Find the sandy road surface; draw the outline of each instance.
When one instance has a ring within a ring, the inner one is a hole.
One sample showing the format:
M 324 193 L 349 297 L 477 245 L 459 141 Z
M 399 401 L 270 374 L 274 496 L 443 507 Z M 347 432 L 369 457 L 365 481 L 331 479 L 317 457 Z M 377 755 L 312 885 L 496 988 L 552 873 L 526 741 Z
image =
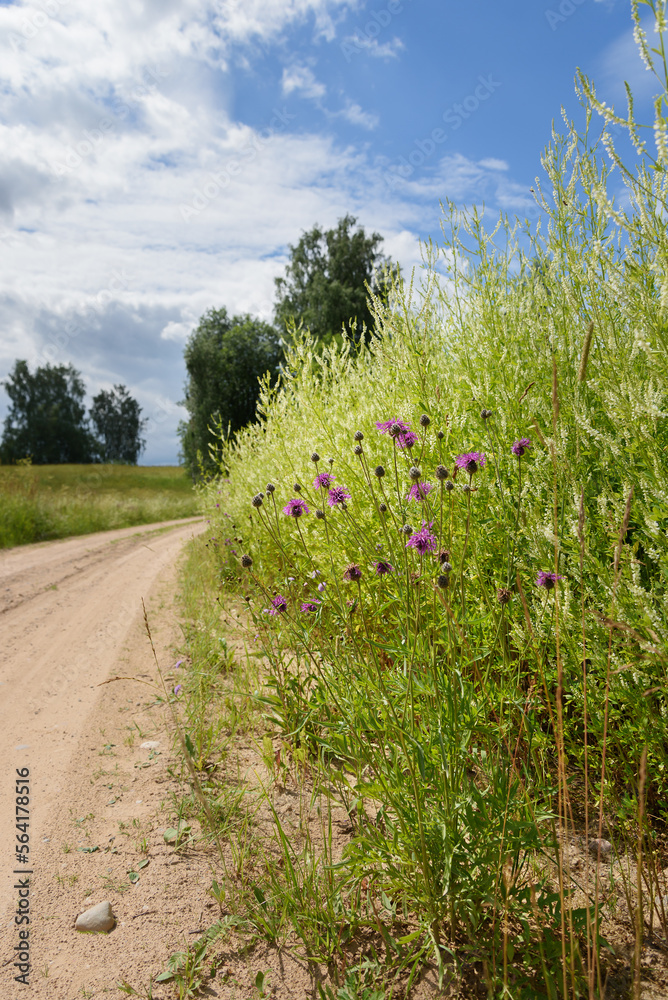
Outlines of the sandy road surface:
M 9 929 L 16 904 L 13 869 L 21 867 L 14 859 L 14 779 L 17 768 L 31 768 L 30 845 L 35 857 L 45 824 L 67 791 L 68 769 L 87 719 L 105 689 L 96 687 L 116 671 L 120 651 L 141 612 L 141 601 L 165 574 L 170 574 L 183 543 L 201 530 L 200 519 L 137 527 L 14 549 L 0 553 L 0 827 L 0 916 L 3 933 Z

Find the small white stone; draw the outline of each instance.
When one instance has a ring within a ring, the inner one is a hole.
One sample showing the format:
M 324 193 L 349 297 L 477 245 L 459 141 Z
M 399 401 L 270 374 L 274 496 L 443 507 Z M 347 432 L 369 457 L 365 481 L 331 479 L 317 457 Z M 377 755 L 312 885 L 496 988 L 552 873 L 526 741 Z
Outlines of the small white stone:
M 160 741 L 144 741 L 140 746 L 141 749 L 150 749 L 148 750 L 157 749 L 160 745 Z
M 108 932 L 115 926 L 116 920 L 109 901 L 104 901 L 87 910 L 78 916 L 75 923 L 75 929 L 78 931 L 91 933 Z
M 612 844 L 607 840 L 600 838 L 595 838 L 590 841 L 589 846 L 589 850 L 593 857 L 597 859 L 606 860 L 610 859 L 612 852 Z

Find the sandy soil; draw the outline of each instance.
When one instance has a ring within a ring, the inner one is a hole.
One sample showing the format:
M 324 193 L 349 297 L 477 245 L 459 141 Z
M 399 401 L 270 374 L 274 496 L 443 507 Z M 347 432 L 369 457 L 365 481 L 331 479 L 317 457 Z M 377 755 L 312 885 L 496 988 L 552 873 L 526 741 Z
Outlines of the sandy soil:
M 178 947 L 184 921 L 170 918 L 169 888 L 188 881 L 188 861 L 181 861 L 164 843 L 156 817 L 169 815 L 168 790 L 176 785 L 167 772 L 170 745 L 164 700 L 156 702 L 158 688 L 132 681 L 102 683 L 119 674 L 154 683 L 158 680 L 142 616 L 143 597 L 162 666 L 169 670 L 179 633 L 173 599 L 176 588 L 175 563 L 184 543 L 202 528 L 201 520 L 145 526 L 13 549 L 0 554 L 0 622 L 3 654 L 0 671 L 0 997 L 41 996 L 56 1000 L 105 994 L 120 997 L 114 984 L 125 976 L 134 979 L 163 962 L 171 944 Z M 30 989 L 14 981 L 14 946 L 20 941 L 14 919 L 18 894 L 16 869 L 30 869 Z M 30 768 L 29 865 L 20 864 L 15 857 L 15 775 L 22 768 Z M 111 935 L 80 935 L 72 927 L 78 912 L 108 898 L 120 923 Z M 134 886 L 127 875 L 149 857 Z M 145 740 L 159 740 L 159 749 L 140 749 Z M 167 897 L 151 907 L 151 898 L 161 891 Z M 191 885 L 193 907 L 199 894 Z M 164 932 L 156 935 L 155 920 Z M 193 927 L 199 922 L 193 908 Z

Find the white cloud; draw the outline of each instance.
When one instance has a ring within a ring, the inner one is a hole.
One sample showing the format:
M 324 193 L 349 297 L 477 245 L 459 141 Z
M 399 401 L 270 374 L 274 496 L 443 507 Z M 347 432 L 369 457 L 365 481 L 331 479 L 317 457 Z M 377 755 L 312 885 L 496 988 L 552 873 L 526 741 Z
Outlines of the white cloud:
M 286 96 L 296 91 L 306 98 L 318 101 L 326 95 L 326 87 L 316 79 L 311 69 L 307 66 L 297 64 L 292 66 L 284 68 L 282 78 L 282 92 Z
M 404 50 L 405 46 L 402 40 L 396 36 L 386 42 L 380 43 L 376 37 L 367 36 L 363 33 L 357 32 L 346 37 L 341 44 L 341 48 L 348 61 L 355 52 L 363 52 L 368 56 L 387 60 L 398 58 L 400 52 Z
M 379 125 L 379 116 L 373 113 L 364 111 L 358 103 L 352 102 L 348 102 L 344 108 L 337 112 L 330 112 L 329 117 L 341 117 L 353 124 L 358 125 L 368 130 L 373 130 Z
M 100 0 L 68 0 L 51 16 L 33 1 L 0 7 L 0 239 L 5 251 L 4 286 L 12 290 L 0 296 L 0 378 L 20 356 L 32 364 L 72 363 L 84 374 L 90 393 L 118 382 L 126 383 L 152 420 L 146 461 L 174 461 L 184 377 L 182 345 L 204 310 L 225 305 L 230 313 L 248 312 L 269 320 L 273 311 L 274 281 L 287 263 L 287 248 L 317 221 L 329 229 L 347 212 L 357 215 L 362 226 L 386 235 L 386 248 L 407 269 L 420 257 L 415 234 L 433 225 L 440 197 L 496 197 L 499 204 L 520 196 L 493 158 L 475 164 L 462 157 L 435 163 L 436 172 L 416 172 L 404 188 L 389 191 L 381 169 L 364 147 L 341 147 L 332 136 L 307 132 L 294 109 L 277 106 L 257 128 L 234 119 L 227 66 L 238 65 L 240 44 L 281 38 L 290 26 L 312 17 L 314 37 L 328 37 L 342 13 L 356 5 L 350 0 Z M 284 91 L 321 100 L 325 91 L 304 59 L 285 70 Z M 368 129 L 375 127 L 376 117 L 351 100 L 335 115 Z
M 489 170 L 500 171 L 509 171 L 509 166 L 506 161 L 494 158 L 486 158 L 479 161 L 478 160 L 479 166 Z

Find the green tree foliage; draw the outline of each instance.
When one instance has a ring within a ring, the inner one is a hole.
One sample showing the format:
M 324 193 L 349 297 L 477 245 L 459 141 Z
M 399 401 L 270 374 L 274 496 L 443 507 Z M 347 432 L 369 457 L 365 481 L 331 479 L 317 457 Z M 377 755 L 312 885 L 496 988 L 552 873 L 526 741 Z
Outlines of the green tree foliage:
M 187 372 L 184 404 L 190 417 L 179 426 L 182 457 L 194 478 L 200 471 L 215 468 L 210 451 L 218 439 L 211 429 L 218 425 L 224 434 L 233 433 L 253 420 L 260 391 L 259 379 L 268 372 L 274 377 L 283 358 L 282 342 L 276 330 L 270 325 L 246 315 L 229 316 L 225 308 L 206 311 L 187 343 L 184 354 Z
M 37 367 L 33 375 L 26 360 L 17 360 L 13 370 L 3 382 L 11 402 L 0 445 L 0 458 L 6 464 L 28 457 L 36 464 L 85 463 L 96 461 L 99 447 L 88 427 L 84 405 L 85 387 L 80 375 L 71 365 Z
M 108 463 L 115 462 L 136 465 L 140 454 L 146 443 L 141 434 L 148 421 L 140 419 L 141 408 L 136 400 L 130 396 L 124 385 L 115 385 L 111 391 L 102 390 L 93 399 L 93 405 L 90 410 L 90 416 L 100 440 L 100 449 L 102 460 Z
M 317 340 L 329 341 L 353 320 L 357 319 L 357 331 L 364 325 L 371 330 L 374 324 L 372 312 L 369 307 L 367 286 L 384 300 L 391 285 L 392 276 L 398 276 L 398 267 L 381 253 L 382 236 L 377 233 L 367 236 L 363 228 L 355 229 L 357 218 L 347 215 L 338 221 L 337 227 L 324 232 L 318 225 L 303 234 L 296 246 L 290 246 L 291 260 L 287 267 L 285 276 L 275 279 L 277 298 L 275 320 L 281 330 L 292 320 L 308 328 Z

